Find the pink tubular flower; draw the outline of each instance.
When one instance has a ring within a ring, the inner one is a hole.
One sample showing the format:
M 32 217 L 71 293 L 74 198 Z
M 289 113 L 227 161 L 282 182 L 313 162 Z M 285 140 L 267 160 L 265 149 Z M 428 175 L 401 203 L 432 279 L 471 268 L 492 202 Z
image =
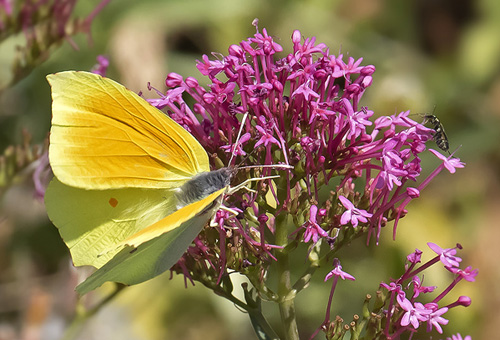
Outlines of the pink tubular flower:
M 395 283 L 396 282 L 392 282 L 388 284 L 381 282 L 380 286 L 384 287 L 385 288 L 389 291 L 396 291 L 394 292 L 399 293 L 401 290 L 401 286 Z
M 334 260 L 334 269 L 327 274 L 324 280 L 325 281 L 326 281 L 334 276 L 336 276 L 342 278 L 343 280 L 347 280 L 346 279 L 354 281 L 355 279 L 355 277 L 343 271 L 342 270 L 342 266 L 340 265 L 340 261 L 336 260 L 335 262 Z
M 96 59 L 97 60 L 97 64 L 92 67 L 91 72 L 98 74 L 102 76 L 106 76 L 107 69 L 109 66 L 109 62 L 108 58 L 102 55 L 98 55 Z
M 251 136 L 249 133 L 245 133 L 245 134 L 241 136 L 237 144 L 230 145 L 226 145 L 219 147 L 223 150 L 228 153 L 232 153 L 236 156 L 243 156 L 247 153 L 243 150 L 242 145 L 243 145 L 249 140 L 250 140 Z
M 444 167 L 452 174 L 456 172 L 456 168 L 463 168 L 465 165 L 465 163 L 461 162 L 460 159 L 456 158 L 447 157 L 443 155 L 437 151 L 432 149 L 428 150 L 435 155 L 435 156 L 444 161 Z
M 418 276 L 414 276 L 412 280 L 414 291 L 413 297 L 414 299 L 418 297 L 420 293 L 427 293 L 432 292 L 438 287 L 434 286 L 423 286 L 419 277 Z
M 430 242 L 426 244 L 435 252 L 440 256 L 440 261 L 448 268 L 458 267 L 459 263 L 463 260 L 460 258 L 455 256 L 457 252 L 455 248 L 444 249 L 433 243 Z
M 342 214 L 340 222 L 342 226 L 350 222 L 354 228 L 358 226 L 358 221 L 365 223 L 368 221 L 368 218 L 372 217 L 373 214 L 367 212 L 366 210 L 358 209 L 346 198 L 342 196 L 339 196 L 339 199 L 343 205 L 347 210 Z
M 408 188 L 407 187 L 407 192 L 408 196 L 412 198 L 416 198 L 420 197 L 420 193 L 418 189 L 414 188 L 410 188 L 412 187 Z
M 328 233 L 323 230 L 316 221 L 316 218 L 318 210 L 316 205 L 312 205 L 310 209 L 310 216 L 308 221 L 302 226 L 306 228 L 306 230 L 304 233 L 304 242 L 307 243 L 312 239 L 314 243 L 318 242 L 320 237 L 328 237 Z
M 462 306 L 466 307 L 470 306 L 471 302 L 471 298 L 467 296 L 460 296 L 457 301 L 458 304 Z
M 416 249 L 415 252 L 412 253 L 407 256 L 408 263 L 409 262 L 413 264 L 420 263 L 421 261 L 421 259 L 422 251 L 421 251 L 418 249 Z
M 404 294 L 398 294 L 396 300 L 397 298 L 398 303 L 405 312 L 401 320 L 401 326 L 407 326 L 411 324 L 416 330 L 420 326 L 420 322 L 427 320 L 427 316 L 430 312 L 424 305 L 418 302 L 414 304 L 404 296 Z
M 476 277 L 478 273 L 478 270 L 476 269 L 473 270 L 471 266 L 469 266 L 465 268 L 467 269 L 462 270 L 458 268 L 451 268 L 450 271 L 454 273 L 459 275 L 459 276 L 467 281 L 472 282 L 474 282 Z
M 42 200 L 45 194 L 46 189 L 53 175 L 49 162 L 48 152 L 46 152 L 38 159 L 37 163 L 38 163 L 32 176 L 35 188 L 35 197 Z
M 471 298 L 467 296 L 460 296 L 456 301 L 452 303 L 447 305 L 448 309 L 450 309 L 459 306 L 466 307 L 470 306 L 470 305 L 472 302 Z
M 441 325 L 445 325 L 448 324 L 449 320 L 445 319 L 440 315 L 442 315 L 448 311 L 448 307 L 442 307 L 444 308 L 437 309 L 437 305 L 433 304 L 434 303 L 430 303 L 425 305 L 427 307 L 432 311 L 430 313 L 426 315 L 427 327 L 427 331 L 429 332 L 434 328 L 435 328 L 437 332 L 441 334 L 443 333 Z
M 405 264 L 405 271 L 399 278 L 395 279 L 389 284 L 381 283 L 380 286 L 386 288 L 390 293 L 386 299 L 389 301 L 385 311 L 386 319 L 386 323 L 384 332 L 387 337 L 395 339 L 409 331 L 413 333 L 422 323 L 426 323 L 426 328 L 427 332 L 436 331 L 441 334 L 443 331 L 442 326 L 447 325 L 449 321 L 442 316 L 451 309 L 460 306 L 468 307 L 471 303 L 471 299 L 466 296 L 460 296 L 456 301 L 445 306 L 441 306 L 437 303 L 450 293 L 457 283 L 466 278 L 472 280 L 478 272 L 468 267 L 464 271 L 451 266 L 460 263 L 455 256 L 457 249 L 462 249 L 461 245 L 457 244 L 456 248 L 450 249 L 443 249 L 432 243 L 428 243 L 429 247 L 439 255 L 420 265 L 422 252 L 418 250 L 408 256 L 408 263 Z M 417 298 L 421 298 L 426 294 L 434 292 L 438 287 L 430 286 L 423 286 L 420 277 L 416 275 L 431 266 L 440 263 L 440 256 L 442 262 L 446 263 L 446 269 L 458 274 L 448 287 L 444 288 L 431 302 L 424 304 L 416 301 Z M 411 287 L 413 287 L 413 292 L 410 299 L 406 298 L 407 294 L 411 293 Z M 398 320 L 399 327 L 394 325 L 394 320 Z M 411 331 L 408 327 L 412 327 Z
M 272 131 L 270 130 L 266 131 L 266 129 L 261 126 L 257 125 L 256 128 L 261 135 L 261 137 L 255 144 L 255 148 L 262 144 L 267 147 L 270 143 L 274 144 L 279 145 L 279 143 L 277 139 L 273 137 L 271 133 Z
M 181 100 L 184 89 L 182 88 L 175 88 L 175 89 L 167 91 L 167 93 L 160 99 L 149 99 L 148 101 L 150 104 L 160 108 L 160 107 L 164 107 L 175 103 Z
M 472 337 L 468 335 L 464 337 L 459 333 L 455 334 L 457 335 L 452 335 L 452 337 L 447 337 L 446 340 L 472 340 Z

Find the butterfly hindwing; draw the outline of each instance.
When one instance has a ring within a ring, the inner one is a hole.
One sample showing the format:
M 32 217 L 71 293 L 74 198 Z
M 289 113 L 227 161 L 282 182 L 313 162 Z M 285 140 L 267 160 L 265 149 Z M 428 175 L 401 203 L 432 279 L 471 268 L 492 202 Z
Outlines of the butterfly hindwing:
M 208 200 L 204 209 L 196 215 L 192 217 L 184 219 L 178 226 L 159 236 L 140 244 L 137 248 L 127 246 L 120 251 L 108 262 L 77 287 L 77 292 L 82 295 L 100 286 L 107 281 L 119 282 L 127 285 L 131 285 L 143 282 L 152 278 L 171 268 L 176 263 L 186 250 L 194 239 L 218 208 L 218 204 L 211 204 L 213 200 Z M 192 209 L 192 207 L 187 206 L 178 210 L 188 209 Z
M 46 208 L 53 223 L 59 229 L 59 233 L 70 250 L 73 262 L 76 266 L 89 265 L 99 268 L 111 258 L 116 252 L 116 244 L 138 232 L 142 229 L 160 220 L 175 210 L 175 203 L 174 196 L 165 190 L 132 188 L 103 190 L 85 190 L 67 186 L 54 177 L 49 186 L 45 196 Z M 113 251 L 103 252 L 111 247 Z

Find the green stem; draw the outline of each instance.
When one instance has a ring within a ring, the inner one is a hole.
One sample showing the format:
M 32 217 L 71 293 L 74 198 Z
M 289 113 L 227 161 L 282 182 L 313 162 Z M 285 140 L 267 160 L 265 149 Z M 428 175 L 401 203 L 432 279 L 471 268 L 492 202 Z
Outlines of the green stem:
M 243 283 L 242 287 L 245 292 L 245 297 L 246 303 L 240 300 L 219 285 L 215 285 L 213 281 L 203 280 L 198 280 L 207 287 L 213 290 L 215 294 L 225 298 L 248 313 L 253 327 L 259 339 L 272 340 L 279 340 L 279 337 L 278 337 L 261 312 L 261 301 L 259 297 L 253 298 L 251 292 L 247 289 L 247 285 Z
M 286 214 L 279 214 L 276 219 L 276 244 L 283 247 L 283 248 L 276 253 L 279 281 L 278 286 L 279 306 L 284 335 L 284 340 L 299 340 L 298 330 L 296 320 L 296 314 L 294 302 L 296 292 L 293 288 L 292 290 L 289 257 L 287 251 L 284 249 L 288 243 L 287 217 Z
M 88 319 L 94 315 L 103 307 L 109 302 L 117 296 L 126 286 L 121 284 L 116 284 L 116 287 L 114 291 L 92 308 L 87 310 L 82 305 L 81 301 L 79 301 L 76 308 L 77 312 L 75 317 L 69 326 L 65 331 L 62 340 L 68 340 L 75 339 L 82 329 Z

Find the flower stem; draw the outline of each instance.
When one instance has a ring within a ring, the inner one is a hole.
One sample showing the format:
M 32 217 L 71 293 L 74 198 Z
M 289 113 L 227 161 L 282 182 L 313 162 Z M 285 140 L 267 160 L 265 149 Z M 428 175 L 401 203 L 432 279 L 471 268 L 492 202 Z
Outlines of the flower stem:
M 278 284 L 279 306 L 280 312 L 284 335 L 283 340 L 299 340 L 298 330 L 296 320 L 296 314 L 294 302 L 295 294 L 295 290 L 292 288 L 290 274 L 290 268 L 288 252 L 285 248 L 288 243 L 288 235 L 286 214 L 279 214 L 276 219 L 276 244 L 284 248 L 279 249 L 276 255 L 277 261 L 279 282 Z
M 69 326 L 66 330 L 62 338 L 64 340 L 69 340 L 74 339 L 81 333 L 86 322 L 94 315 L 98 312 L 119 294 L 126 286 L 121 284 L 117 284 L 114 291 L 96 305 L 90 309 L 86 310 L 84 309 L 83 305 L 80 300 L 76 308 L 77 314 Z

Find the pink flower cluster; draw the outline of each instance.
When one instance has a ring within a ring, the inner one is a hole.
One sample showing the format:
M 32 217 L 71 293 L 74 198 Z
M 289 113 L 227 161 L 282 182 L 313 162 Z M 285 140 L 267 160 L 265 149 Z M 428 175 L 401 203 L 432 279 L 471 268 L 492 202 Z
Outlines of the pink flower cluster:
M 208 88 L 203 87 L 197 79 L 170 73 L 165 81 L 168 89 L 165 93 L 158 91 L 159 99 L 149 100 L 154 106 L 167 111 L 170 116 L 194 135 L 212 157 L 213 167 L 227 166 L 232 152 L 245 164 L 257 165 L 289 164 L 295 168 L 290 171 L 278 170 L 284 184 L 278 188 L 267 182 L 277 204 L 277 209 L 267 209 L 257 203 L 257 196 L 246 193 L 230 197 L 230 203 L 241 208 L 250 208 L 256 217 L 267 214 L 310 214 L 294 234 L 305 242 L 317 242 L 322 239 L 332 241 L 340 228 L 351 227 L 367 233 L 368 242 L 372 236 L 378 241 L 382 227 L 390 220 L 395 220 L 394 233 L 398 219 L 406 214 L 405 206 L 445 167 L 452 172 L 463 165 L 460 160 L 433 152 L 444 161 L 442 166 L 418 184 L 417 180 L 421 172 L 420 154 L 426 150 L 425 142 L 432 141 L 434 131 L 409 118 L 409 111 L 389 116 L 380 116 L 372 121 L 374 112 L 359 104 L 361 97 L 372 83 L 375 66 L 362 66 L 362 59 L 348 58 L 346 62 L 343 55 L 332 55 L 325 44 L 317 44 L 314 37 L 303 39 L 299 30 L 292 33 L 292 52 L 281 58 L 275 56 L 284 49 L 264 29 L 239 44 L 230 46 L 227 55 L 214 54 L 215 60 L 205 55 L 197 66 L 200 72 L 209 79 Z M 241 138 L 236 140 L 242 115 L 248 113 Z M 321 197 L 320 188 L 330 187 L 333 193 L 328 199 Z M 272 169 L 267 168 L 261 171 L 261 176 L 270 174 Z M 267 224 L 267 230 L 273 230 L 272 219 Z M 231 220 L 225 225 L 238 229 Z
M 378 244 L 381 231 L 388 221 L 394 221 L 394 237 L 398 220 L 407 213 L 406 206 L 445 168 L 452 173 L 465 165 L 458 159 L 444 156 L 435 150 L 430 151 L 444 162 L 426 178 L 419 180 L 422 168 L 420 156 L 436 132 L 411 119 L 408 111 L 389 116 L 379 115 L 374 119 L 374 112 L 360 105 L 360 99 L 373 82 L 374 65 L 362 65 L 362 60 L 331 54 L 327 46 L 316 42 L 314 38 L 303 38 L 298 30 L 292 33 L 291 53 L 277 57 L 284 49 L 264 30 L 230 48 L 227 55 L 215 54 L 213 59 L 204 55 L 197 68 L 210 81 L 206 88 L 194 77 L 185 78 L 172 72 L 166 78 L 167 92 L 156 91 L 160 97 L 149 102 L 162 110 L 193 134 L 208 152 L 214 170 L 223 166 L 263 165 L 268 167 L 238 172 L 234 179 L 236 184 L 250 178 L 279 174 L 279 179 L 257 182 L 251 191 L 241 191 L 226 198 L 225 204 L 241 212 L 236 217 L 221 211 L 217 214 L 218 233 L 209 227 L 204 230 L 175 269 L 189 278 L 206 278 L 209 271 L 219 284 L 227 269 L 243 272 L 256 287 L 263 287 L 269 265 L 275 260 L 274 249 L 308 242 L 310 255 L 326 243 L 326 252 L 349 242 L 362 234 L 367 234 L 367 242 L 374 238 Z M 426 305 L 413 301 L 419 294 L 430 293 L 434 288 L 422 286 L 413 265 L 408 268 L 414 289 L 414 296 L 407 299 L 400 286 L 403 279 L 385 286 L 393 293 L 392 306 L 397 302 L 401 312 L 398 331 L 427 322 L 428 327 L 439 329 L 447 322 L 442 316 L 452 306 L 438 307 L 438 299 Z M 353 276 L 343 271 L 339 261 L 335 260 L 333 269 L 325 279 L 334 278 L 324 326 L 329 322 L 329 310 L 338 278 L 354 280 Z M 288 235 L 289 244 L 277 243 L 276 230 L 286 220 L 293 221 L 294 227 Z M 441 255 L 449 262 L 448 269 L 456 268 L 451 249 Z M 293 169 L 286 170 L 271 167 L 280 164 L 292 165 Z M 248 115 L 238 139 L 238 135 L 243 115 Z M 413 254 L 415 264 L 421 260 L 418 254 Z M 236 163 L 229 164 L 232 155 Z
M 457 248 L 461 249 L 460 244 L 455 248 L 444 249 L 433 243 L 428 243 L 428 246 L 438 255 L 418 268 L 417 266 L 421 261 L 421 257 L 422 251 L 417 249 L 407 257 L 408 264 L 404 273 L 399 279 L 395 280 L 389 284 L 383 283 L 380 285 L 387 289 L 391 295 L 389 306 L 387 307 L 386 318 L 387 325 L 384 333 L 389 336 L 389 325 L 392 324 L 392 330 L 391 339 L 397 339 L 405 331 L 415 332 L 422 323 L 426 323 L 428 333 L 434 328 L 439 333 L 443 333 L 442 326 L 448 324 L 448 320 L 442 316 L 450 309 L 459 306 L 468 307 L 472 300 L 466 296 L 460 296 L 456 301 L 445 306 L 439 306 L 440 301 L 462 280 L 474 282 L 479 270 L 473 270 L 470 266 L 465 269 L 461 269 L 458 267 L 462 259 L 456 256 Z M 454 280 L 436 297 L 431 302 L 423 304 L 415 300 L 422 294 L 428 294 L 434 292 L 437 287 L 433 286 L 424 286 L 418 274 L 440 261 L 447 270 L 455 274 Z M 410 298 L 405 290 L 412 288 L 413 291 Z M 394 319 L 400 320 L 398 323 L 390 323 Z M 394 296 L 397 303 L 397 305 L 394 305 Z M 410 283 L 406 283 L 409 279 Z

